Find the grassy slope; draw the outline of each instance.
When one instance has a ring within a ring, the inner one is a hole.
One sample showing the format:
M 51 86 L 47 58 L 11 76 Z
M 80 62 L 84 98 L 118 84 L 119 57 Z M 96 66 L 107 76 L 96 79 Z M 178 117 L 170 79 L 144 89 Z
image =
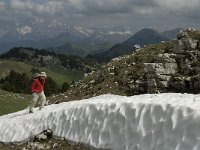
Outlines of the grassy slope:
M 64 68 L 61 68 L 57 66 L 54 66 L 56 67 L 50 69 L 42 67 L 37 67 L 39 70 L 44 71 L 48 74 L 47 75 L 53 78 L 53 80 L 55 80 L 59 86 L 63 86 L 61 85 L 66 81 L 70 83 L 70 82 L 79 80 L 80 79 L 83 77 L 83 73 L 80 71 L 65 71 Z M 12 60 L 8 60 L 10 61 L 4 59 L 0 59 L 0 78 L 4 77 L 8 72 L 12 69 L 16 71 L 21 73 L 24 72 L 28 73 L 31 77 L 32 76 L 30 72 L 31 68 L 35 66 L 21 62 L 16 61 Z
M 21 110 L 27 108 L 29 106 L 31 98 L 31 95 L 19 94 L 12 93 L 4 91 L 0 89 L 0 116 L 6 114 L 7 114 Z

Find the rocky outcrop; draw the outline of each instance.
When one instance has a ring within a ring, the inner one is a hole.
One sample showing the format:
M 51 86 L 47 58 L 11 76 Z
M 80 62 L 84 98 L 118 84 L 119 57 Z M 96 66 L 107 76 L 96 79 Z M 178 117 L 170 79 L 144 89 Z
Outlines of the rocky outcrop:
M 176 40 L 166 42 L 162 42 L 159 44 L 152 45 L 141 48 L 137 51 L 130 55 L 126 55 L 122 57 L 115 58 L 99 70 L 92 73 L 82 80 L 78 84 L 73 86 L 68 92 L 64 94 L 63 101 L 67 101 L 93 97 L 94 96 L 110 93 L 118 95 L 128 95 L 128 96 L 140 94 L 151 93 L 176 92 L 181 93 L 200 93 L 200 30 L 191 29 L 191 28 L 180 31 L 177 36 Z M 59 97 L 55 97 L 56 101 Z
M 96 150 L 94 149 L 96 148 L 90 147 L 81 143 L 75 143 L 71 141 L 68 141 L 65 139 L 64 138 L 52 137 L 52 131 L 48 129 L 49 130 L 46 130 L 29 141 L 25 143 L 20 143 L 13 145 L 15 144 L 6 144 L 0 143 L 0 149 L 7 150 L 43 150 L 66 150 L 64 149 L 71 150 L 88 150 L 92 149 Z
M 169 63 L 166 61 L 162 62 L 164 63 L 145 63 L 144 65 L 144 69 L 147 74 L 146 76 L 147 78 L 148 89 L 147 92 L 150 93 L 156 93 L 161 90 L 162 90 L 162 92 L 166 91 L 167 86 L 168 88 L 168 83 L 170 80 L 173 74 L 175 74 L 177 72 L 177 68 L 178 68 L 176 63 Z M 162 58 L 161 61 L 163 61 Z
M 156 55 L 153 63 L 144 63 L 144 70 L 146 74 L 146 76 L 148 87 L 147 91 L 148 93 L 171 92 L 191 92 L 196 93 L 200 92 L 200 50 L 199 43 L 200 43 L 199 39 L 192 35 L 195 35 L 197 31 L 195 29 L 189 28 L 191 29 L 186 29 L 181 31 L 177 36 L 177 40 L 173 41 L 173 46 L 172 48 L 168 50 L 168 53 L 160 54 Z

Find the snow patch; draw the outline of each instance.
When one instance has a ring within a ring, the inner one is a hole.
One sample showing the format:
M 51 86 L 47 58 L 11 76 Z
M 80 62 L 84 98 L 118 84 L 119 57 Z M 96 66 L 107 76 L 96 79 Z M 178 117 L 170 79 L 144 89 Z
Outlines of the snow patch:
M 98 148 L 102 148 L 118 150 L 196 150 L 200 150 L 200 99 L 200 95 L 186 94 L 175 94 L 169 93 L 167 94 L 157 94 L 151 95 L 149 94 L 129 97 L 110 95 L 104 95 L 84 100 L 51 105 L 38 112 L 37 108 L 33 114 L 27 114 L 28 110 L 24 110 L 19 112 L 3 116 L 0 117 L 0 142 L 8 143 L 13 142 L 24 142 L 37 135 L 47 129 L 52 129 L 54 136 L 61 137 L 76 142 L 81 142 Z
M 23 26 L 25 27 L 17 28 L 17 30 L 20 34 L 24 35 L 28 34 L 32 32 L 32 28 L 29 26 Z
M 125 32 L 121 31 L 111 31 L 107 33 L 110 35 L 133 35 L 133 32 L 129 31 L 123 31 Z
M 73 27 L 79 32 L 87 36 L 89 36 L 90 32 L 91 33 L 93 32 L 90 30 L 85 29 L 82 27 L 75 27 L 77 26 Z

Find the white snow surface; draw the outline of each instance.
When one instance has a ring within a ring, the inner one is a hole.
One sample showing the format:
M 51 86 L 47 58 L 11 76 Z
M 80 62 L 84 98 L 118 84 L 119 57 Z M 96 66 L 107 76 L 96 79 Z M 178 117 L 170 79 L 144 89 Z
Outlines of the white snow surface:
M 112 95 L 103 95 L 96 97 L 79 101 L 68 102 L 46 106 L 43 110 L 39 111 L 36 107 L 33 114 L 28 114 L 28 109 L 6 115 L 0 117 L 0 142 L 8 143 L 25 142 L 47 129 L 52 129 L 54 137 L 63 137 L 68 140 L 76 142 L 81 142 L 97 148 L 101 148 L 119 150 L 200 150 L 200 95 L 186 94 L 177 94 L 170 93 L 166 94 L 148 94 L 129 97 Z

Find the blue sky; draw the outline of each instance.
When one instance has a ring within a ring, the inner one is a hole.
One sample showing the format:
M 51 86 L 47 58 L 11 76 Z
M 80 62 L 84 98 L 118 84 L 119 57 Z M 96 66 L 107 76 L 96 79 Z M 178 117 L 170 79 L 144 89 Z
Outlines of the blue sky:
M 180 27 L 199 27 L 200 21 L 200 15 L 199 11 L 200 5 L 200 0 L 0 0 L 0 17 L 1 23 L 5 21 L 9 21 L 11 22 L 17 19 L 21 18 L 25 20 L 28 19 L 44 18 L 47 19 L 59 19 L 68 21 L 68 22 L 80 25 L 93 26 L 99 25 L 128 26 L 133 26 L 137 28 L 150 27 L 155 28 L 159 28 L 163 29 Z

